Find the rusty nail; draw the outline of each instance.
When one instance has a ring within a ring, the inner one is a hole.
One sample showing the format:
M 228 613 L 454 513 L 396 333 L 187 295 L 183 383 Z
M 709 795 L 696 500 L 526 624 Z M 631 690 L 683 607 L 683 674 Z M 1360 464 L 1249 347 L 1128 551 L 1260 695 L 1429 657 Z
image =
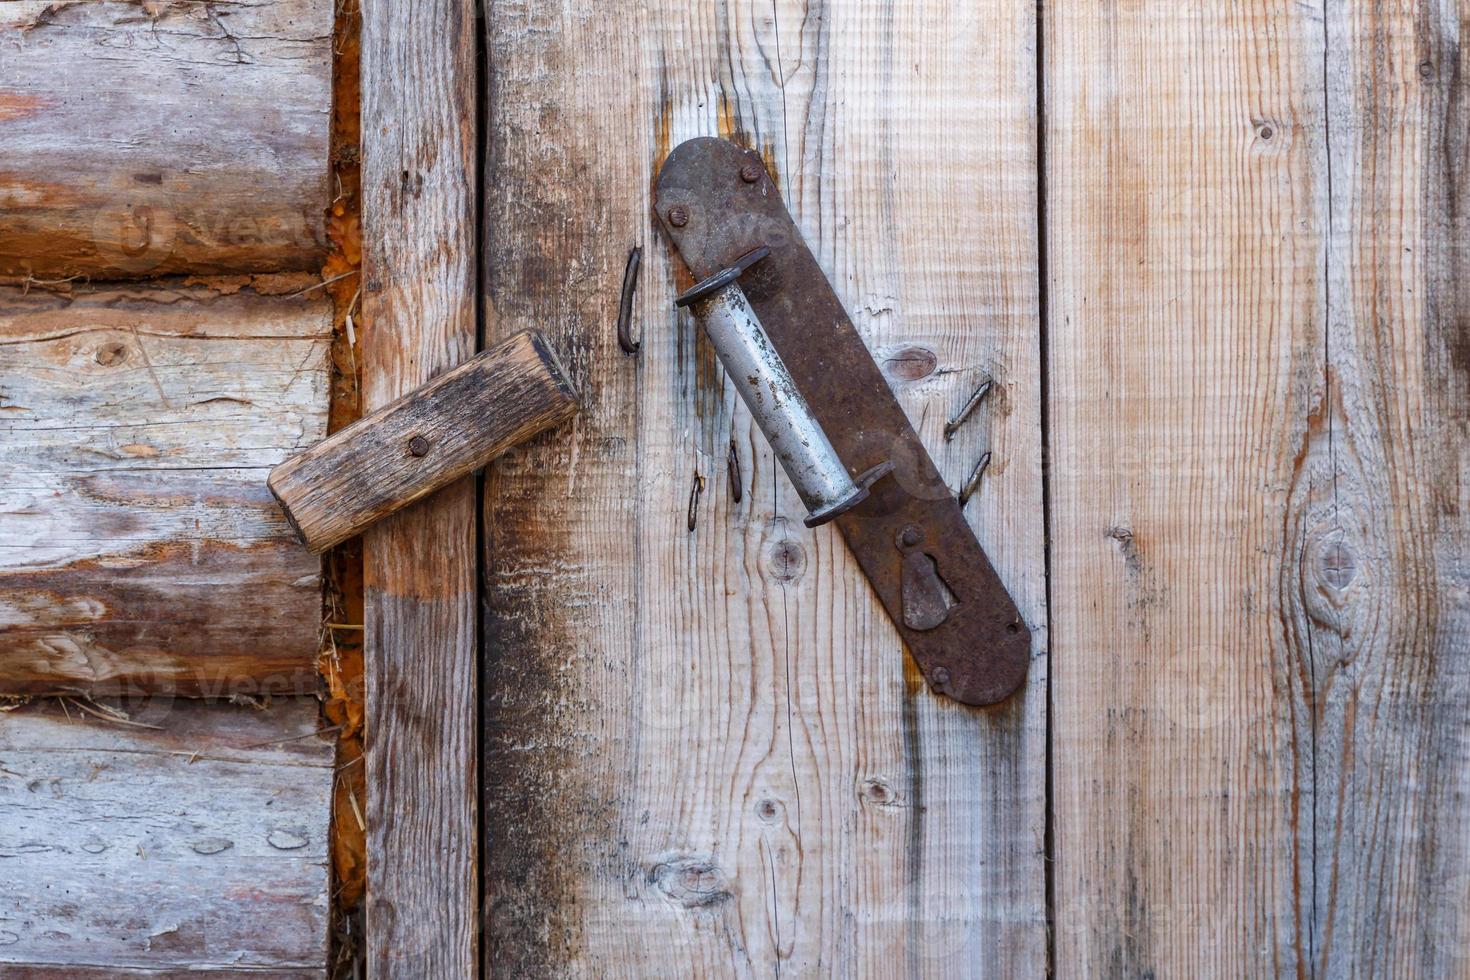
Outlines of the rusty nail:
M 637 354 L 642 342 L 631 339 L 630 330 L 633 302 L 637 284 L 642 252 L 641 247 L 634 247 L 628 257 L 621 292 L 617 324 L 617 338 L 620 347 L 625 354 Z
M 681 205 L 676 205 L 667 212 L 667 219 L 670 225 L 677 228 L 683 227 L 688 224 L 689 217 L 689 213 L 687 208 Z
M 951 674 L 948 668 L 942 665 L 934 668 L 932 672 L 932 686 L 937 690 L 944 688 L 950 683 L 951 678 Z
M 735 440 L 731 438 L 727 458 L 727 468 L 731 494 L 734 503 L 739 504 L 743 496 L 743 488 L 739 458 Z
M 960 507 L 964 507 L 979 487 L 981 479 L 991 460 L 992 453 L 988 451 L 982 455 L 965 484 L 959 496 Z
M 918 545 L 922 539 L 922 533 L 915 527 L 911 525 L 904 528 L 901 534 L 901 539 L 904 545 L 908 547 L 914 547 Z
M 753 184 L 759 180 L 761 173 L 761 168 L 752 162 L 741 167 L 739 174 L 742 180 L 748 184 Z
M 416 435 L 409 440 L 408 447 L 412 456 L 419 457 L 425 456 L 428 453 L 430 446 L 428 439 L 421 435 Z
M 979 386 L 956 415 L 947 422 L 944 428 L 944 437 L 946 441 L 952 440 L 955 434 L 993 387 L 993 380 L 986 378 Z
M 694 533 L 697 525 L 698 505 L 705 486 L 705 478 L 696 470 L 694 474 L 689 499 L 687 518 L 687 530 Z

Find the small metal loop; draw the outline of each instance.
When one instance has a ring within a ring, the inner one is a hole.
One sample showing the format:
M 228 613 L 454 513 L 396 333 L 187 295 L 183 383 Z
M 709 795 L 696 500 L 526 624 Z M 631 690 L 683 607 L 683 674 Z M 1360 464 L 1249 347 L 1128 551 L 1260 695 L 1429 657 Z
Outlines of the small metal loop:
M 741 503 L 743 495 L 743 483 L 739 457 L 735 440 L 731 438 L 727 458 L 727 471 L 732 499 L 735 504 Z
M 641 262 L 642 250 L 641 246 L 635 246 L 628 255 L 621 291 L 617 324 L 617 337 L 619 345 L 624 353 L 633 355 L 639 352 L 642 343 L 631 338 L 630 330 L 633 302 L 638 280 L 638 274 Z
M 676 308 L 683 308 L 734 283 L 754 264 L 770 255 L 769 246 L 761 245 L 738 258 L 732 265 L 706 278 L 675 299 Z
M 692 533 L 696 530 L 697 524 L 699 502 L 705 487 L 705 478 L 696 470 L 694 474 L 689 499 L 687 517 L 687 530 Z

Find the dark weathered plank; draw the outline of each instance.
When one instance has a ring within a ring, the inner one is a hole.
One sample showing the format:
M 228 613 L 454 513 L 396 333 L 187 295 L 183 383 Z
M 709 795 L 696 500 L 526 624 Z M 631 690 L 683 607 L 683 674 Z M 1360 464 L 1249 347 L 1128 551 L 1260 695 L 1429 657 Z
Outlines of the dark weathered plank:
M 1040 977 L 1046 970 L 1043 813 L 1045 681 L 1037 316 L 1034 5 L 1003 3 L 609 3 L 590 9 L 503 1 L 489 6 L 486 207 L 487 330 L 497 337 L 531 325 L 548 331 L 585 398 L 574 425 L 509 454 L 487 470 L 486 790 L 488 939 L 490 973 L 505 977 L 906 976 Z M 888 617 L 834 529 L 802 527 L 803 507 L 696 326 L 672 310 L 674 260 L 650 213 L 651 175 L 670 147 L 691 136 L 731 135 L 762 151 L 809 243 L 949 484 L 957 489 L 986 449 L 995 461 L 966 512 L 1035 634 L 1029 686 L 1002 708 L 977 712 L 933 696 L 906 659 Z M 629 339 L 642 341 L 636 357 L 623 354 L 616 330 L 624 272 L 636 247 L 643 255 Z M 943 424 L 987 376 L 997 380 L 991 399 L 946 443 Z
M 292 295 L 304 282 L 274 278 L 255 283 L 173 284 L 82 290 L 71 296 L 0 289 L 0 680 L 0 693 L 143 690 L 208 696 L 315 691 L 320 612 L 319 563 L 299 545 L 264 485 L 271 466 L 326 434 L 330 309 L 319 294 Z
M 285 462 L 272 471 L 268 484 L 306 545 L 315 554 L 356 535 L 371 524 L 479 468 L 518 443 L 574 415 L 577 409 L 576 395 L 554 353 L 539 334 L 528 330 L 511 338 Z
M 330 197 L 327 164 L 333 4 L 327 0 L 238 0 L 228 3 L 155 0 L 16 0 L 0 4 L 0 276 L 136 277 L 183 271 L 242 272 L 312 269 L 324 254 L 323 213 Z
M 378 524 L 364 536 L 366 643 L 366 737 L 368 793 L 368 967 L 374 978 L 468 978 L 478 971 L 476 532 L 475 482 L 466 478 Z M 384 406 L 472 355 L 476 346 L 476 52 L 474 4 L 443 0 L 409 3 L 366 0 L 362 15 L 364 408 Z
M 329 739 L 318 736 L 318 705 L 311 699 L 279 701 L 267 709 L 156 699 L 129 705 L 133 726 L 101 721 L 76 703 L 36 702 L 0 716 L 0 973 L 6 977 L 125 976 L 176 977 L 187 971 L 217 971 L 213 975 L 319 978 L 325 976 L 328 924 L 328 847 L 333 750 Z

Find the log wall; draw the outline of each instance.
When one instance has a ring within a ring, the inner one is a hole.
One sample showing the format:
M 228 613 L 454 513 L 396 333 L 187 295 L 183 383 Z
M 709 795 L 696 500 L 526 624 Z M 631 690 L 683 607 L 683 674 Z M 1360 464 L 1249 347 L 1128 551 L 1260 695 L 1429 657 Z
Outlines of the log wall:
M 318 734 L 320 707 L 315 695 L 322 612 L 321 565 L 298 544 L 264 484 L 270 467 L 326 434 L 332 311 L 315 273 L 325 259 L 333 16 L 332 0 L 18 0 L 0 5 L 0 279 L 14 284 L 0 289 L 0 695 L 57 697 L 4 702 L 0 722 L 0 973 L 7 977 L 234 976 L 325 980 L 328 957 L 333 746 Z M 218 272 L 214 279 L 156 277 Z
M 0 716 L 0 959 L 0 975 L 24 978 L 107 976 L 175 977 L 185 972 L 298 980 L 325 978 L 328 905 L 327 833 L 333 753 L 330 741 L 314 734 L 319 725 L 315 702 L 293 699 L 265 710 L 152 698 L 130 703 L 131 723 L 121 725 L 80 701 L 33 704 Z
M 134 278 L 181 272 L 231 273 L 315 269 L 325 255 L 324 211 L 330 199 L 328 157 L 333 3 L 329 0 L 246 0 L 224 3 L 183 0 L 12 0 L 0 6 L 0 277 L 51 279 L 79 275 L 97 278 Z
M 68 295 L 0 289 L 0 438 L 0 467 L 6 472 L 0 526 L 0 693 L 161 691 L 179 695 L 220 697 L 314 691 L 320 615 L 320 563 L 299 544 L 265 485 L 270 467 L 325 436 L 330 306 L 305 276 L 242 282 L 90 287 Z

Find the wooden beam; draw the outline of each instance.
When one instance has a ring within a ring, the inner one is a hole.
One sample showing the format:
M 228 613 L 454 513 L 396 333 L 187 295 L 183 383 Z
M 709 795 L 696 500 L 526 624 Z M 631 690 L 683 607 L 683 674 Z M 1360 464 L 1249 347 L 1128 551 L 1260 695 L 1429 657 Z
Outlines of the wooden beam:
M 486 793 L 489 971 L 501 976 L 789 975 L 1042 976 L 1047 968 L 1043 854 L 1045 628 L 1041 509 L 1033 6 L 999 3 L 780 3 L 610 4 L 585 17 L 552 5 L 492 4 L 487 23 L 490 104 L 485 183 L 487 328 L 493 339 L 532 325 L 547 329 L 585 398 L 571 431 L 504 458 L 487 472 Z M 652 173 L 674 143 L 704 134 L 734 136 L 763 151 L 817 254 L 951 485 L 958 489 L 985 449 L 995 458 L 969 513 L 1035 633 L 1037 657 L 1025 693 L 995 711 L 974 711 L 931 695 L 905 656 L 888 619 L 833 528 L 804 529 L 802 506 L 693 322 L 674 313 L 672 259 L 649 214 Z M 643 248 L 633 319 L 636 358 L 618 347 L 615 321 L 625 269 L 632 249 Z M 946 443 L 944 422 L 988 376 L 999 383 L 984 407 Z
M 320 724 L 314 699 L 284 700 L 264 709 L 177 701 L 163 697 L 131 702 L 129 724 L 103 720 L 105 709 L 80 702 L 36 701 L 0 716 L 0 949 L 0 974 L 24 978 L 197 976 L 201 970 L 256 977 L 325 978 L 328 928 L 328 851 L 333 749 L 330 739 L 314 735 Z
M 1063 975 L 1251 976 L 1432 975 L 1463 973 L 1470 871 L 1470 778 L 1462 766 L 1467 689 L 1467 498 L 1466 218 L 1455 204 L 1466 177 L 1464 5 L 1185 3 L 1048 5 L 1047 78 L 1053 569 L 1057 969 Z
M 325 255 L 324 210 L 328 203 L 328 152 L 333 4 L 324 0 L 259 0 L 230 4 L 59 0 L 17 0 L 0 11 L 0 276 L 131 278 L 186 271 L 235 273 L 313 269 Z
M 147 691 L 220 697 L 315 691 L 320 612 L 320 564 L 299 545 L 263 483 L 272 465 L 326 435 L 331 309 L 319 293 L 297 294 L 309 277 L 267 277 L 254 280 L 82 289 L 70 295 L 0 288 L 0 473 L 0 693 Z
M 375 526 L 364 538 L 366 641 L 365 659 L 368 808 L 368 967 L 374 978 L 469 977 L 478 972 L 476 483 L 468 477 Z M 382 407 L 471 356 L 476 348 L 476 6 L 444 0 L 410 3 L 369 0 L 362 7 L 363 368 L 365 409 Z

